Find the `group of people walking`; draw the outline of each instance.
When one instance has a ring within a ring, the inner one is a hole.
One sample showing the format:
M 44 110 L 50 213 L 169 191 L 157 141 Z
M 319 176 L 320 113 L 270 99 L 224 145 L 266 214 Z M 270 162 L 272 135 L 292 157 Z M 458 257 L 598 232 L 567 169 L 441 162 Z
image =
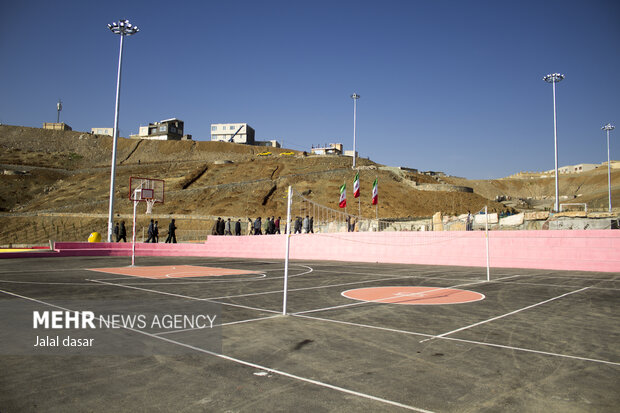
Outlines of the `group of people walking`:
M 314 218 L 307 215 L 303 219 L 299 216 L 296 217 L 294 224 L 294 234 L 301 233 L 314 233 Z
M 245 225 L 242 224 L 241 219 L 237 219 L 237 221 L 232 221 L 231 218 L 225 219 L 218 217 L 217 221 L 215 222 L 211 231 L 211 235 L 234 235 L 238 236 L 242 235 L 242 227 L 244 227 L 243 235 L 281 234 L 281 217 L 270 216 L 272 217 L 266 217 L 264 221 L 259 216 L 253 221 L 250 217 Z M 313 217 L 306 216 L 305 218 L 297 217 L 294 222 L 294 233 L 314 233 L 313 227 L 314 223 Z
M 148 228 L 147 233 L 148 237 L 147 238 L 146 243 L 159 243 L 159 232 L 158 221 L 151 219 Z M 116 238 L 116 242 L 124 241 L 122 242 L 127 242 L 126 238 L 126 234 L 125 221 L 121 221 L 120 226 L 118 222 L 117 222 L 114 229 L 114 234 Z M 177 243 L 176 234 L 176 230 L 175 219 L 172 219 L 168 227 L 168 235 L 164 243 Z

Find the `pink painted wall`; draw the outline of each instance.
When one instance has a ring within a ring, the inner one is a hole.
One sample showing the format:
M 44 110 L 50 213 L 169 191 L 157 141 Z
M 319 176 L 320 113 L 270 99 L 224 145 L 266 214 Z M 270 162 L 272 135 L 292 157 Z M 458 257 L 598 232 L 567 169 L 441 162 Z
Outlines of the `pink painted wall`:
M 485 233 L 480 231 L 462 232 L 448 232 L 380 232 L 317 234 L 300 234 L 291 236 L 290 258 L 304 260 L 325 260 L 486 267 Z M 490 268 L 531 268 L 540 269 L 620 272 L 620 230 L 559 230 L 555 231 L 494 231 L 489 233 Z M 286 235 L 265 235 L 261 236 L 210 236 L 204 244 L 136 244 L 136 254 L 142 256 L 187 256 L 232 257 L 263 259 L 284 259 Z M 131 244 L 111 243 L 59 243 L 55 244 L 56 256 L 98 255 L 109 256 L 131 256 Z M 0 257 L 42 256 L 41 253 L 8 253 Z
M 480 231 L 466 232 L 403 232 L 316 234 L 292 235 L 290 254 L 290 259 L 348 261 L 486 267 L 485 233 Z M 571 231 L 497 231 L 489 233 L 490 266 L 497 268 L 523 268 L 620 272 L 620 231 L 603 230 Z M 209 237 L 205 245 L 209 247 L 209 255 L 218 256 L 257 258 L 283 258 L 285 249 L 285 236 L 242 237 L 241 241 L 232 237 Z

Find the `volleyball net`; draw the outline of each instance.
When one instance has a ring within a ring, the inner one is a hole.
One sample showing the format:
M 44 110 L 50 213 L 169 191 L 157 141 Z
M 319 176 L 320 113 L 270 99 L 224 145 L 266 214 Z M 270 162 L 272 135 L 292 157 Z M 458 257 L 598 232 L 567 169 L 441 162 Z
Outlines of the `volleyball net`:
M 374 216 L 362 215 L 359 205 L 359 198 L 353 198 L 349 203 L 342 207 L 336 208 L 320 204 L 310 199 L 292 187 L 289 194 L 291 207 L 290 211 L 292 225 L 291 229 L 292 233 L 327 233 L 360 232 L 407 231 L 454 231 L 485 230 L 489 223 L 485 208 L 475 212 L 451 217 L 444 217 L 440 214 L 434 217 L 420 218 L 379 218 L 376 208 Z
M 299 259 L 397 263 L 405 263 L 435 265 L 452 265 L 481 267 L 480 281 L 490 281 L 489 246 L 488 231 L 489 229 L 487 207 L 451 221 L 440 219 L 434 219 L 430 222 L 426 221 L 382 219 L 360 215 L 357 208 L 338 208 L 322 205 L 289 187 L 287 199 L 287 215 L 285 229 L 286 235 L 283 312 L 286 314 L 289 259 Z

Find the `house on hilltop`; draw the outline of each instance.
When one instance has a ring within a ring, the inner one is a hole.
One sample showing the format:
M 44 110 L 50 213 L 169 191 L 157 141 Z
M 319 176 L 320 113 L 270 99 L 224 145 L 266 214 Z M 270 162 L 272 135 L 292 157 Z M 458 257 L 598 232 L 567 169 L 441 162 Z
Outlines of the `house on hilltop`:
M 254 145 L 255 141 L 255 130 L 246 123 L 221 123 L 219 124 L 211 124 L 211 141 L 233 142 L 250 145 Z
M 130 135 L 130 139 L 140 139 L 163 140 L 172 140 L 191 139 L 191 135 L 184 135 L 184 122 L 176 118 L 173 118 L 151 123 L 147 126 L 140 126 L 138 135 Z
M 43 123 L 43 129 L 54 130 L 72 131 L 72 129 L 68 124 L 64 123 Z
M 246 123 L 220 123 L 218 124 L 211 124 L 211 141 L 231 142 L 234 143 L 256 146 L 263 146 L 280 148 L 281 144 L 276 140 L 269 140 L 261 141 L 255 140 L 255 130 Z
M 102 135 L 113 136 L 114 130 L 113 128 L 91 128 L 91 134 Z
M 314 144 L 311 149 L 311 153 L 315 155 L 343 155 L 343 143 L 330 143 L 323 146 L 317 145 L 315 148 Z

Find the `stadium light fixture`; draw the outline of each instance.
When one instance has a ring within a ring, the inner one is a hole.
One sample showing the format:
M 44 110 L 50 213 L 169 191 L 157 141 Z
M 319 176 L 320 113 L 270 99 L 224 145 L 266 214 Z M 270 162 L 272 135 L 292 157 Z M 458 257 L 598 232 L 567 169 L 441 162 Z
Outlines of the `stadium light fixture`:
M 558 172 L 558 157 L 557 134 L 557 124 L 556 109 L 555 86 L 556 83 L 561 81 L 566 77 L 562 74 L 558 73 L 550 74 L 543 77 L 543 80 L 548 83 L 552 83 L 553 87 L 553 98 L 554 120 L 554 137 L 555 159 L 555 207 L 554 205 L 555 212 L 559 212 L 559 195 Z
M 361 96 L 356 93 L 354 93 L 351 97 L 354 101 L 354 119 L 353 140 L 353 163 L 352 168 L 356 168 L 356 103 L 357 101 Z
M 610 143 L 609 134 L 611 130 L 615 129 L 615 126 L 614 126 L 609 123 L 608 124 L 603 126 L 601 129 L 606 131 L 607 139 L 607 149 L 608 177 L 608 183 L 609 205 L 609 213 L 613 212 L 612 211 L 611 187 L 610 168 L 611 170 L 610 161 Z
M 113 221 L 114 193 L 115 183 L 116 158 L 118 134 L 118 122 L 120 102 L 121 69 L 122 67 L 123 42 L 125 36 L 129 36 L 139 32 L 139 28 L 125 19 L 122 19 L 117 22 L 112 23 L 107 25 L 109 29 L 115 34 L 120 35 L 120 47 L 118 67 L 117 78 L 115 114 L 113 134 L 113 142 L 111 168 L 111 170 L 109 205 L 108 226 L 107 241 L 112 243 Z

